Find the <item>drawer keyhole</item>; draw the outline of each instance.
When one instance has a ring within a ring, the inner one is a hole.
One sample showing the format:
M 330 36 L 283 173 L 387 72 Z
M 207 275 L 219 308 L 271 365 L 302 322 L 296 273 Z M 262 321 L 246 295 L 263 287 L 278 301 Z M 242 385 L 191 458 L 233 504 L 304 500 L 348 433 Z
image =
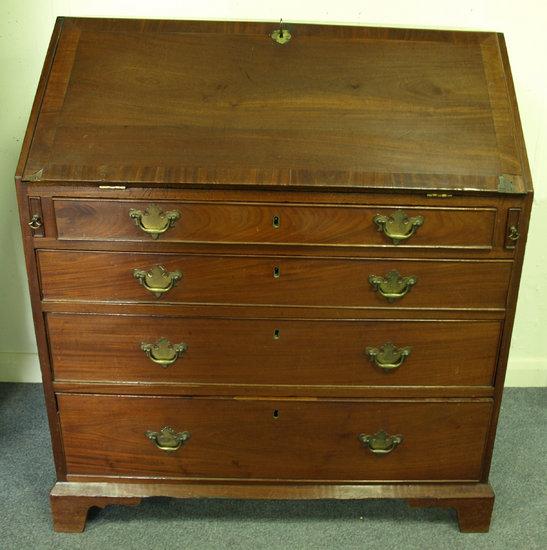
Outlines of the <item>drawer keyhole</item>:
M 280 227 L 280 218 L 278 215 L 274 215 L 272 221 L 272 226 L 277 229 L 278 228 Z
M 277 340 L 278 339 L 280 338 L 280 331 L 279 329 L 275 329 L 273 334 L 273 338 Z
M 279 410 L 275 409 L 273 412 L 273 417 L 274 419 L 278 419 L 279 417 Z
M 274 278 L 279 278 L 280 276 L 280 267 L 278 266 L 274 266 L 273 270 L 273 274 Z

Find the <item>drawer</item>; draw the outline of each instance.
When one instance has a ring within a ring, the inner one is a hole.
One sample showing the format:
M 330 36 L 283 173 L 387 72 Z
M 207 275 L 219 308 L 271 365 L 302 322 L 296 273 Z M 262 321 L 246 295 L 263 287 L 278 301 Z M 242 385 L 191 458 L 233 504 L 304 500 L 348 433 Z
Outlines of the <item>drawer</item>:
M 130 302 L 159 302 L 217 304 L 312 306 L 361 308 L 452 308 L 459 309 L 504 308 L 512 261 L 401 260 L 325 259 L 268 257 L 119 253 L 47 250 L 38 252 L 43 299 Z M 389 299 L 384 296 L 400 295 L 400 299 Z M 135 278 L 136 268 L 138 276 L 148 289 Z M 379 277 L 372 285 L 370 277 Z
M 50 314 L 47 321 L 54 378 L 59 381 L 98 381 L 196 384 L 272 385 L 297 386 L 444 386 L 491 385 L 496 362 L 501 323 L 497 321 L 346 321 L 235 319 L 76 314 Z M 396 348 L 390 354 L 389 343 L 394 343 Z
M 109 475 L 157 477 L 294 480 L 384 480 L 409 482 L 413 480 L 478 480 L 492 405 L 490 401 L 326 401 L 135 397 L 57 394 L 68 475 Z M 170 441 L 163 427 L 185 436 Z M 386 437 L 382 443 L 382 430 L 389 436 L 401 436 L 401 443 Z M 163 447 L 168 448 L 181 444 L 177 450 L 161 450 L 146 432 Z M 393 450 L 382 454 L 373 453 L 369 445 L 378 450 Z M 358 438 L 361 434 L 372 437 L 364 442 Z
M 394 246 L 394 236 L 401 236 L 395 241 L 400 245 L 423 248 L 433 247 L 475 249 L 491 249 L 497 209 L 493 208 L 445 207 L 327 205 L 221 202 L 151 202 L 107 200 L 54 199 L 54 208 L 59 238 L 77 240 L 150 241 L 154 240 L 191 243 L 270 243 L 275 244 L 386 247 Z

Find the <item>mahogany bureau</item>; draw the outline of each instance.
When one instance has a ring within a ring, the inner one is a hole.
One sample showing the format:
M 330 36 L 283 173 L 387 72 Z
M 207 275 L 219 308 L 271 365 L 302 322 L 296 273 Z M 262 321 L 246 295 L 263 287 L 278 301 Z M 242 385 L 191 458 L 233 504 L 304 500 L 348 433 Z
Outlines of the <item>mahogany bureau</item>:
M 136 503 L 148 496 L 307 499 L 403 498 L 412 505 L 456 508 L 461 531 L 487 531 L 495 498 L 488 480 L 532 199 L 532 186 L 503 35 L 488 33 L 255 23 L 60 18 L 55 26 L 17 168 L 16 181 L 32 303 L 57 474 L 50 498 L 56 531 L 83 531 L 89 506 Z

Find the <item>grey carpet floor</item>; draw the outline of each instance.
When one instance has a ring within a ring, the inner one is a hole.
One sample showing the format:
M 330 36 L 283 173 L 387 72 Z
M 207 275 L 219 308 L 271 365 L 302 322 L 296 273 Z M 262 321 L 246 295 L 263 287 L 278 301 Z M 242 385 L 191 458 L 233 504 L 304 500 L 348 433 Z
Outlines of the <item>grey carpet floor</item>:
M 497 496 L 491 529 L 488 534 L 459 534 L 455 514 L 452 510 L 410 508 L 400 501 L 265 501 L 148 499 L 136 507 L 113 506 L 90 512 L 86 530 L 83 534 L 55 534 L 52 528 L 47 494 L 54 482 L 51 448 L 43 406 L 42 387 L 36 384 L 5 384 L 0 384 L 0 549 L 76 549 L 80 548 L 145 549 L 179 548 L 198 549 L 232 548 L 237 549 L 337 549 L 350 548 L 407 549 L 470 548 L 547 549 L 547 389 L 507 389 L 504 398 L 490 479 Z

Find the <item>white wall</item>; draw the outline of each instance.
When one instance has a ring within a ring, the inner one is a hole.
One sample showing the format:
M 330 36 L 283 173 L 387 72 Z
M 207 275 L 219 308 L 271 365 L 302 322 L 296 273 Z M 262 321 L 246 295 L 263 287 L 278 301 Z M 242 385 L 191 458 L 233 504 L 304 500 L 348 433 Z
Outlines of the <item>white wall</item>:
M 13 183 L 13 174 L 45 53 L 56 16 L 105 16 L 196 19 L 277 21 L 280 17 L 289 22 L 316 22 L 409 27 L 488 30 L 505 32 L 536 192 L 536 196 L 507 378 L 508 385 L 547 385 L 547 247 L 545 243 L 547 232 L 547 74 L 545 58 L 547 54 L 547 3 L 543 0 L 382 0 L 331 0 L 323 2 L 316 0 L 261 2 L 254 0 L 193 0 L 0 0 L 0 203 L 0 381 L 38 381 L 39 377 Z

